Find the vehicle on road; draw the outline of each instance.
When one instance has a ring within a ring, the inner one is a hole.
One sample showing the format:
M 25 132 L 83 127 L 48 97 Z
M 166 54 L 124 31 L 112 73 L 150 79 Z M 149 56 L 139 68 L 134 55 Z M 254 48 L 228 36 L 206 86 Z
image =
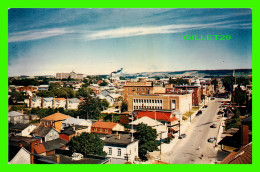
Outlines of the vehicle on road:
M 181 134 L 179 137 L 179 139 L 185 138 L 186 136 L 186 134 Z
M 210 137 L 208 140 L 209 143 L 213 143 L 216 139 L 215 137 Z
M 215 100 L 214 96 L 213 98 L 212 96 L 211 100 Z
M 222 110 L 218 111 L 218 115 L 222 115 L 224 112 L 225 111 L 220 111 Z
M 204 107 L 203 105 L 203 108 L 207 108 L 208 106 L 209 105 L 205 105 Z
M 199 110 L 196 115 L 197 116 L 201 115 L 203 113 L 201 112 L 203 111 Z
M 210 128 L 216 128 L 217 126 L 218 125 L 214 122 L 211 126 L 210 124 Z

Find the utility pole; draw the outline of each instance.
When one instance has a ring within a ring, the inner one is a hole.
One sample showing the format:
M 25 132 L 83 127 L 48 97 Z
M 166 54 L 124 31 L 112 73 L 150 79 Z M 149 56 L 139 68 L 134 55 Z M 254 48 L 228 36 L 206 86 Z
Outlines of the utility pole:
M 190 117 L 190 121 L 191 123 L 191 118 L 190 107 L 190 103 L 189 105 L 189 111 Z
M 181 131 L 180 120 L 180 117 L 178 123 L 179 121 L 179 138 L 181 134 L 180 135 Z

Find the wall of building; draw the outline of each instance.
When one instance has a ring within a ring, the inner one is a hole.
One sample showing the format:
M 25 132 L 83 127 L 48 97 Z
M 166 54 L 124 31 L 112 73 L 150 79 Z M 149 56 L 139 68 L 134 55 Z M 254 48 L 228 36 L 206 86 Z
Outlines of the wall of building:
M 59 133 L 55 130 L 54 129 L 50 130 L 50 131 L 45 137 L 45 142 L 57 139 L 58 137 L 59 139 Z
M 134 161 L 135 157 L 138 157 L 138 141 L 137 141 L 135 142 L 134 142 L 130 144 L 125 147 L 109 146 L 105 145 L 103 149 L 103 152 L 104 150 L 107 154 L 107 157 L 111 157 L 120 159 L 124 159 L 126 158 L 125 155 L 128 154 L 128 160 L 130 161 Z M 109 149 L 113 150 L 112 151 L 112 154 L 109 154 Z M 119 148 L 121 151 L 121 155 L 118 155 Z

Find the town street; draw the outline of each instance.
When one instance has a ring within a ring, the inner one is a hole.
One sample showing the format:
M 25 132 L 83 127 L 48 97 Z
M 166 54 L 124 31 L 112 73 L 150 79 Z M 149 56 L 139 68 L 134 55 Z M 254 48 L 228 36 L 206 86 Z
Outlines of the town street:
M 184 138 L 179 140 L 170 152 L 163 154 L 161 158 L 162 161 L 171 163 L 172 164 L 204 164 L 215 163 L 216 156 L 217 152 L 215 148 L 216 140 L 214 143 L 210 143 L 206 140 L 211 137 L 217 137 L 221 121 L 221 118 L 218 117 L 217 112 L 218 112 L 220 103 L 218 101 L 222 99 L 216 99 L 208 102 L 208 108 L 204 109 L 202 115 L 195 117 L 191 124 L 185 131 L 181 131 L 181 134 L 185 133 L 187 136 Z M 210 128 L 210 125 L 214 122 L 218 123 L 216 128 Z

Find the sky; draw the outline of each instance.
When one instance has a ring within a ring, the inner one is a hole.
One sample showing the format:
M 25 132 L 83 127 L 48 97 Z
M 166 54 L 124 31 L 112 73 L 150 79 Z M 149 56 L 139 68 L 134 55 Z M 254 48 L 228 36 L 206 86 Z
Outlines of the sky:
M 237 69 L 252 68 L 252 9 L 169 9 L 164 8 L 160 9 L 61 9 L 39 9 L 9 9 L 8 58 L 8 75 L 12 76 L 27 75 L 31 76 L 42 75 L 54 75 L 59 72 L 69 72 L 73 71 L 87 75 L 109 74 L 113 71 L 123 68 L 124 73 L 156 72 L 169 71 L 194 70 L 229 69 Z M 184 35 L 197 35 L 204 38 L 208 35 L 230 35 L 232 40 L 185 40 Z

